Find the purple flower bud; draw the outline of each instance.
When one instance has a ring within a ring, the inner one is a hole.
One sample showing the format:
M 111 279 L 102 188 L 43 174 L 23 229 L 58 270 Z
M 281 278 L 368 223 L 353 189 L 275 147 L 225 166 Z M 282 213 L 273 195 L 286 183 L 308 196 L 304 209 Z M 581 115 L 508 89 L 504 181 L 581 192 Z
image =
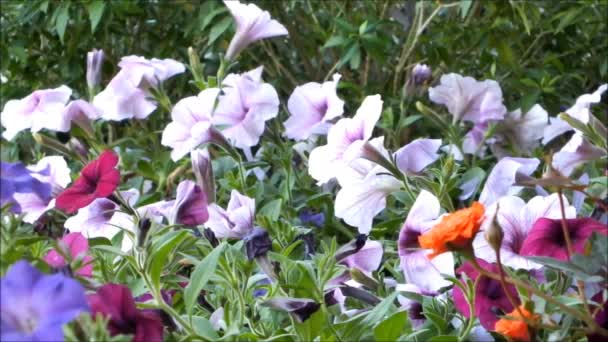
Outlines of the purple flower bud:
M 87 84 L 89 89 L 93 89 L 99 85 L 101 76 L 101 71 L 104 54 L 103 50 L 94 49 L 87 53 L 87 69 L 86 74 Z
M 208 202 L 213 204 L 215 201 L 215 186 L 212 165 L 209 153 L 207 149 L 199 149 L 191 151 L 191 160 L 193 172 L 196 178 L 197 185 L 206 193 Z
M 320 212 L 315 214 L 312 210 L 309 209 L 305 209 L 299 214 L 299 218 L 303 225 L 304 224 L 311 224 L 319 228 L 323 226 L 325 222 L 325 216 L 323 212 Z
M 428 81 L 429 81 L 432 75 L 431 69 L 428 65 L 424 64 L 416 64 L 412 71 L 412 76 L 413 84 L 416 86 L 420 86 L 424 84 Z
M 146 239 L 146 238 L 151 227 L 151 220 L 147 218 L 143 218 L 139 223 L 138 228 L 137 243 L 139 247 L 144 247 Z
M 300 298 L 274 298 L 263 303 L 263 304 L 272 308 L 284 311 L 290 313 L 294 319 L 300 323 L 305 321 L 320 308 L 321 305 L 310 299 Z
M 272 247 L 272 242 L 269 237 L 268 232 L 264 229 L 256 227 L 243 239 L 245 242 L 247 256 L 249 260 L 265 255 Z

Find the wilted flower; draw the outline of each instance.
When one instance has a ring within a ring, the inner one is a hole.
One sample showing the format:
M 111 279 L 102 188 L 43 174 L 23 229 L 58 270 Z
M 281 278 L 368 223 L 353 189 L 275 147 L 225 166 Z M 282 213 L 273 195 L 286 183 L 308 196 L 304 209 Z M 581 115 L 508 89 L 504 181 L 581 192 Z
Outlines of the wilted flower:
M 304 140 L 313 134 L 326 134 L 331 126 L 329 121 L 342 115 L 344 103 L 337 95 L 336 91 L 337 85 L 341 75 L 334 73 L 333 80 L 321 84 L 314 82 L 310 82 L 295 88 L 288 100 L 288 109 L 291 115 L 284 123 L 285 129 L 285 136 L 290 139 L 299 140 Z
M 604 149 L 591 144 L 581 133 L 575 133 L 568 142 L 563 146 L 561 150 L 554 154 L 552 158 L 552 166 L 564 176 L 569 176 L 576 167 L 586 162 L 600 159 L 608 155 L 608 152 Z
M 515 186 L 518 180 L 531 175 L 536 169 L 541 162 L 535 158 L 522 158 L 504 157 L 498 161 L 490 173 L 486 181 L 479 198 L 479 202 L 488 207 L 497 202 L 500 198 L 504 196 L 517 194 L 522 188 L 521 186 Z
M 451 73 L 442 76 L 439 85 L 429 89 L 429 96 L 430 100 L 438 104 L 443 104 L 453 116 L 455 122 L 462 120 L 469 121 L 475 123 L 483 123 L 493 120 L 502 120 L 506 111 L 506 109 L 502 102 L 502 92 L 498 83 L 492 80 L 478 81 L 470 77 L 464 77 L 458 74 Z
M 494 330 L 499 333 L 509 338 L 510 341 L 521 342 L 529 342 L 531 339 L 528 327 L 528 325 L 525 320 L 535 322 L 540 320 L 540 316 L 532 313 L 527 310 L 524 305 L 520 305 L 518 309 L 515 309 L 504 318 L 502 318 L 495 323 Z
M 206 149 L 198 149 L 191 151 L 190 155 L 193 172 L 196 178 L 197 185 L 201 188 L 206 195 L 208 202 L 211 203 L 215 202 L 215 185 L 212 164 L 208 150 Z
M 112 335 L 125 334 L 133 334 L 132 342 L 155 342 L 163 340 L 163 326 L 161 318 L 158 312 L 154 310 L 141 310 L 137 309 L 130 290 L 125 286 L 117 284 L 106 284 L 97 290 L 97 293 L 88 296 L 88 300 L 90 305 L 93 316 L 100 315 L 105 318 L 109 318 L 108 329 Z
M 338 121 L 335 125 L 330 128 L 327 139 L 327 145 L 317 147 L 311 151 L 309 161 L 309 174 L 320 184 L 325 183 L 337 176 L 344 167 L 348 166 L 349 160 L 344 160 L 344 154 L 359 156 L 359 152 L 364 143 L 371 139 L 373 129 L 380 116 L 382 109 L 382 101 L 380 95 L 375 95 L 366 97 L 353 118 L 345 118 Z
M 209 216 L 207 208 L 207 199 L 206 195 L 198 185 L 194 181 L 186 180 L 179 183 L 177 189 L 176 199 L 173 204 L 171 211 L 169 222 L 171 224 L 181 224 L 189 226 L 195 226 L 203 224 L 208 220 Z
M 493 330 L 498 317 L 502 313 L 509 312 L 514 309 L 505 292 L 500 282 L 479 274 L 469 262 L 467 262 L 456 270 L 456 274 L 465 274 L 474 284 L 476 283 L 474 299 L 474 316 L 479 318 L 481 325 L 486 329 Z M 454 303 L 457 310 L 467 318 L 471 317 L 468 304 L 465 295 L 460 287 L 455 286 L 453 290 Z M 490 264 L 480 259 L 476 260 L 482 268 L 490 272 L 497 273 L 499 267 L 495 264 Z M 507 288 L 512 298 L 519 302 L 516 288 L 512 285 L 508 283 Z
M 79 282 L 60 273 L 45 275 L 24 260 L 20 260 L 10 267 L 4 277 L 0 281 L 0 311 L 1 321 L 0 340 L 5 341 L 64 341 L 63 326 L 78 317 L 81 313 L 89 311 L 84 289 Z
M 200 145 L 211 140 L 208 131 L 211 126 L 211 117 L 219 90 L 216 88 L 209 88 L 201 92 L 196 96 L 188 97 L 181 100 L 173 107 L 171 114 L 172 122 L 168 124 L 163 132 L 161 143 L 162 145 L 172 147 L 171 158 L 175 161 L 179 160 L 191 151 L 195 149 Z
M 452 253 L 448 252 L 441 254 L 430 260 L 427 256 L 430 251 L 421 247 L 419 242 L 418 237 L 432 228 L 440 214 L 440 204 L 438 199 L 428 191 L 422 190 L 411 208 L 399 235 L 398 244 L 398 252 L 400 259 L 400 263 L 407 283 L 412 284 L 428 292 L 437 292 L 442 288 L 451 285 L 450 281 L 445 280 L 441 274 L 454 275 L 454 258 Z
M 263 303 L 263 305 L 269 306 L 269 307 L 287 312 L 291 314 L 297 322 L 301 323 L 305 321 L 320 308 L 321 305 L 310 299 L 300 298 L 280 298 L 276 297 L 278 298 L 273 298 Z
M 81 268 L 75 273 L 85 277 L 91 277 L 93 272 L 92 257 L 87 254 L 89 246 L 88 241 L 81 233 L 69 233 L 60 240 L 58 241 L 59 247 L 62 251 L 61 255 L 56 249 L 51 250 L 43 259 L 46 263 L 55 268 L 59 268 L 67 265 L 67 263 L 62 254 L 68 255 L 73 260 L 80 258 L 82 262 Z
M 271 19 L 269 12 L 262 10 L 254 4 L 243 5 L 238 1 L 232 1 L 224 0 L 224 4 L 227 6 L 235 20 L 237 28 L 234 36 L 230 43 L 229 47 L 226 53 L 226 58 L 230 60 L 237 56 L 245 48 L 252 43 L 262 39 L 289 34 L 285 27 L 275 20 Z
M 543 256 L 555 258 L 564 261 L 569 261 L 568 252 L 562 227 L 562 219 L 539 218 L 534 224 L 527 235 L 521 247 L 520 254 L 526 256 Z M 608 226 L 590 218 L 581 218 L 579 219 L 567 219 L 566 222 L 572 247 L 574 253 L 583 254 L 585 245 L 593 233 L 596 232 L 604 235 L 608 235 Z
M 117 187 L 120 181 L 120 174 L 116 167 L 118 163 L 118 156 L 108 149 L 100 155 L 99 158 L 86 165 L 82 170 L 81 175 L 72 185 L 57 196 L 56 201 L 56 207 L 68 213 L 72 213 L 79 209 L 88 205 L 94 200 L 98 198 L 104 198 L 110 195 Z
M 236 190 L 232 190 L 230 199 L 226 211 L 214 203 L 209 205 L 208 209 L 209 215 L 209 220 L 205 223 L 205 227 L 210 228 L 214 233 L 216 237 L 221 238 L 242 239 L 253 230 L 253 226 L 255 211 L 255 200 L 241 194 Z
M 518 151 L 525 154 L 530 155 L 533 149 L 540 145 L 540 140 L 543 136 L 543 131 L 548 124 L 548 113 L 539 104 L 535 104 L 527 113 L 523 114 L 520 109 L 507 113 L 504 120 L 498 123 L 495 138 L 496 142 L 492 145 L 492 149 L 501 157 L 507 155 L 504 145 L 508 143 Z
M 117 75 L 112 79 L 104 90 L 95 96 L 93 100 L 93 105 L 100 111 L 102 119 L 118 121 L 132 118 L 141 119 L 145 119 L 156 109 L 157 105 L 154 101 L 149 100 L 150 95 L 147 89 L 151 86 L 156 87 L 160 83 L 175 75 L 185 71 L 184 65 L 172 59 L 165 59 L 161 60 L 154 58 L 150 60 L 137 56 L 127 56 L 122 58 L 118 66 L 122 68 Z
M 501 245 L 501 262 L 505 265 L 517 269 L 524 269 L 528 270 L 541 268 L 542 266 L 526 259 L 525 257 L 521 256 L 521 252 L 524 241 L 529 234 L 533 226 L 538 219 L 543 218 L 547 218 L 556 219 L 561 218 L 561 212 L 559 204 L 559 198 L 556 193 L 546 197 L 540 196 L 533 197 L 527 204 L 520 198 L 515 196 L 509 196 L 503 197 L 495 204 L 488 208 L 488 212 L 494 212 L 497 204 L 499 207 L 496 217 L 497 222 L 500 226 L 504 234 L 503 241 Z M 480 233 L 474 241 L 473 245 L 476 257 L 483 259 L 488 262 L 496 262 L 496 253 Z M 576 212 L 574 208 L 568 205 L 567 199 L 564 197 L 566 217 L 571 218 L 576 217 Z M 487 223 L 487 219 L 482 226 L 482 230 L 486 229 Z
M 223 135 L 231 141 L 236 147 L 245 148 L 257 145 L 264 130 L 266 121 L 276 117 L 279 107 L 279 99 L 276 90 L 268 83 L 263 83 L 261 76 L 264 68 L 262 66 L 243 74 L 228 74 L 222 84 L 223 94 L 219 96 L 218 105 L 212 117 L 212 123 L 222 130 Z
M 272 242 L 266 230 L 258 227 L 256 227 L 248 234 L 243 238 L 245 244 L 247 256 L 249 260 L 265 255 L 272 247 Z
M 434 250 L 427 256 L 431 259 L 440 254 L 452 250 L 466 250 L 470 248 L 473 239 L 479 230 L 483 219 L 485 210 L 483 205 L 478 202 L 474 202 L 470 208 L 461 209 L 453 213 L 443 216 L 438 224 L 434 225 L 430 230 L 418 237 L 419 242 L 421 247 Z
M 21 131 L 29 128 L 34 133 L 44 129 L 55 131 L 65 132 L 69 130 L 70 126 L 70 121 L 63 117 L 63 111 L 65 106 L 71 95 L 72 91 L 69 87 L 64 85 L 53 89 L 38 90 L 24 98 L 19 100 L 10 100 L 6 103 L 0 116 L 1 125 L 6 128 L 2 136 L 7 140 L 11 140 Z
M 101 50 L 94 49 L 87 53 L 87 61 L 86 77 L 88 88 L 92 90 L 100 84 L 102 65 L 104 57 L 104 52 Z

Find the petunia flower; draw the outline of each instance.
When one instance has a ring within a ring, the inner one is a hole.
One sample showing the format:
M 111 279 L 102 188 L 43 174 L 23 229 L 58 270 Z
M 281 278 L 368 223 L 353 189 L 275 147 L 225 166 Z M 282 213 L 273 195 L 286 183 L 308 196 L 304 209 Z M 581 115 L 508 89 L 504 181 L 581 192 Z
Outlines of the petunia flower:
M 574 105 L 565 111 L 566 113 L 585 124 L 589 123 L 592 115 L 590 109 L 591 105 L 600 102 L 602 94 L 608 89 L 608 84 L 603 84 L 594 92 L 590 94 L 585 94 L 578 97 Z M 558 117 L 550 117 L 550 123 L 544 130 L 542 144 L 546 145 L 555 138 L 566 132 L 573 130 L 574 128 Z
M 517 194 L 523 187 L 515 185 L 517 181 L 531 175 L 536 169 L 541 162 L 535 158 L 524 158 L 504 157 L 498 161 L 490 173 L 480 194 L 479 202 L 488 207 L 504 196 Z
M 120 334 L 129 334 L 133 335 L 132 342 L 152 342 L 163 341 L 163 327 L 162 320 L 158 312 L 154 310 L 143 310 L 137 309 L 130 290 L 125 285 L 113 284 L 109 283 L 98 289 L 96 293 L 88 296 L 88 300 L 91 307 L 92 315 L 95 316 L 99 315 L 109 319 L 108 328 L 112 336 Z
M 426 317 L 423 313 L 423 307 L 421 302 L 411 299 L 402 295 L 398 295 L 397 299 L 401 307 L 407 311 L 409 320 L 415 330 L 420 328 L 426 321 Z M 397 284 L 396 290 L 402 292 L 407 292 L 421 295 L 430 296 L 436 296 L 439 294 L 435 292 L 429 292 L 424 290 L 413 284 Z
M 171 158 L 175 161 L 179 160 L 190 152 L 209 140 L 208 131 L 211 125 L 211 119 L 216 99 L 219 93 L 219 88 L 210 88 L 202 91 L 196 96 L 188 97 L 181 100 L 173 107 L 171 114 L 172 122 L 168 124 L 163 132 L 161 143 L 162 145 L 172 147 Z
M 498 205 L 498 211 L 496 215 L 496 220 L 502 230 L 504 235 L 501 247 L 501 260 L 504 265 L 517 269 L 522 269 L 529 270 L 542 268 L 542 266 L 528 260 L 520 254 L 524 241 L 529 234 L 533 226 L 538 219 L 545 218 L 556 219 L 561 218 L 561 212 L 559 202 L 559 198 L 557 194 L 553 194 L 545 197 L 541 196 L 537 196 L 533 198 L 526 203 L 520 198 L 515 196 L 507 196 L 503 197 L 495 204 L 488 208 L 487 212 L 494 212 Z M 474 240 L 473 245 L 476 257 L 483 259 L 488 262 L 496 262 L 496 257 L 494 249 L 490 246 L 482 234 L 478 234 Z M 576 217 L 576 211 L 574 207 L 569 206 L 566 198 L 564 198 L 566 218 L 572 218 Z M 482 226 L 482 230 L 487 229 L 487 221 L 493 219 L 490 216 Z
M 118 163 L 118 158 L 115 153 L 109 150 L 102 153 L 99 158 L 91 162 L 84 167 L 81 172 L 81 176 L 68 188 L 56 197 L 56 207 L 68 213 L 72 213 L 81 208 L 86 206 L 96 199 L 108 197 L 117 187 L 120 181 L 120 174 L 116 167 Z
M 34 133 L 44 129 L 65 132 L 69 130 L 70 126 L 69 120 L 65 120 L 62 114 L 65 106 L 71 95 L 72 91 L 69 87 L 63 85 L 57 88 L 51 89 L 38 90 L 24 98 L 19 100 L 9 100 L 5 105 L 0 116 L 0 121 L 5 130 L 2 136 L 8 140 L 12 140 L 21 130 L 30 129 Z
M 335 216 L 341 218 L 348 224 L 357 227 L 360 234 L 368 234 L 372 227 L 373 218 L 386 207 L 386 197 L 391 193 L 401 188 L 401 182 L 391 174 L 383 167 L 369 160 L 377 157 L 373 154 L 379 153 L 382 157 L 389 159 L 389 154 L 383 146 L 383 137 L 373 139 L 357 149 L 357 142 L 353 143 L 349 149 L 344 155 L 345 160 L 355 159 L 344 166 L 337 176 L 341 188 L 336 197 L 335 206 Z M 437 153 L 442 141 L 438 139 L 418 139 L 397 150 L 393 156 L 396 162 L 397 168 L 405 175 L 409 175 L 419 173 L 427 166 L 440 158 Z M 356 158 L 346 155 L 358 150 L 358 155 L 368 159 Z
M 474 123 L 483 123 L 492 120 L 502 120 L 506 111 L 506 109 L 502 102 L 502 92 L 498 83 L 492 80 L 478 81 L 470 77 L 464 77 L 458 74 L 452 73 L 441 76 L 439 85 L 429 89 L 429 96 L 430 100 L 438 104 L 443 104 L 453 116 L 454 122 L 462 120 Z
M 236 32 L 230 43 L 225 57 L 230 60 L 237 56 L 240 52 L 253 42 L 267 38 L 279 36 L 288 35 L 286 28 L 277 21 L 271 18 L 268 11 L 262 11 L 256 4 L 242 4 L 238 1 L 224 0 L 224 3 L 228 8 L 234 18 L 237 27 Z
M 310 82 L 295 88 L 288 100 L 288 109 L 291 115 L 284 123 L 285 129 L 285 136 L 290 139 L 299 140 L 304 140 L 308 138 L 313 134 L 326 134 L 331 126 L 329 121 L 343 115 L 344 102 L 337 95 L 336 88 L 341 75 L 333 74 L 333 81 L 329 81 L 322 84 L 314 82 Z
M 191 151 L 190 154 L 192 169 L 195 176 L 197 185 L 205 192 L 207 200 L 210 203 L 215 202 L 215 185 L 213 173 L 213 169 L 210 155 L 207 148 L 203 149 L 196 149 Z
M 507 297 L 500 282 L 496 280 L 480 275 L 468 261 L 456 270 L 456 274 L 465 274 L 474 283 L 478 283 L 475 288 L 474 303 L 474 316 L 479 318 L 481 325 L 488 330 L 493 330 L 498 317 L 502 313 L 511 312 L 514 308 Z M 463 292 L 457 285 L 453 290 L 453 295 L 455 307 L 465 317 L 470 318 L 471 314 L 469 310 L 469 305 Z M 481 267 L 490 272 L 497 273 L 499 267 L 495 264 L 490 264 L 480 259 L 476 260 Z M 508 283 L 507 288 L 512 298 L 519 302 L 519 299 L 516 288 L 512 285 Z
M 22 209 L 19 204 L 14 198 L 17 193 L 31 193 L 35 196 L 44 199 L 49 199 L 51 196 L 51 185 L 39 180 L 33 176 L 33 172 L 20 162 L 11 163 L 2 161 L 0 163 L 0 206 L 4 206 L 10 203 L 12 212 L 17 213 L 21 213 Z
M 93 260 L 91 256 L 87 254 L 89 246 L 88 241 L 81 233 L 69 233 L 59 240 L 59 246 L 62 250 L 63 254 L 68 255 L 73 260 L 80 258 L 82 262 L 81 268 L 77 270 L 76 274 L 85 277 L 92 277 L 93 268 L 92 261 Z M 47 253 L 43 259 L 46 263 L 55 268 L 59 268 L 67 265 L 66 261 L 63 256 L 55 248 Z
M 84 288 L 79 282 L 60 273 L 49 275 L 44 274 L 24 260 L 20 260 L 11 266 L 0 282 L 0 340 L 5 341 L 64 341 L 63 326 L 76 318 L 82 313 L 90 311 L 87 302 Z
M 581 133 L 575 133 L 568 142 L 558 152 L 553 155 L 552 162 L 553 167 L 565 176 L 569 176 L 575 168 L 584 163 L 591 161 L 598 160 L 608 155 L 608 152 L 604 149 L 591 144 Z
M 181 224 L 189 226 L 196 226 L 204 223 L 209 219 L 207 196 L 195 182 L 188 180 L 184 180 L 178 184 L 176 198 L 171 209 L 169 221 L 170 224 Z
M 319 184 L 323 184 L 336 177 L 344 167 L 348 166 L 349 160 L 344 159 L 344 154 L 357 155 L 364 143 L 371 139 L 373 129 L 380 117 L 382 110 L 382 101 L 380 95 L 375 95 L 366 97 L 353 118 L 344 118 L 340 120 L 333 126 L 329 129 L 326 145 L 317 147 L 311 151 L 309 159 L 309 173 Z
M 454 275 L 454 258 L 452 252 L 448 252 L 441 254 L 430 260 L 427 256 L 430 251 L 421 247 L 417 237 L 425 233 L 437 223 L 440 212 L 440 204 L 438 199 L 432 194 L 426 190 L 422 190 L 416 199 L 410 210 L 403 226 L 400 232 L 398 242 L 398 252 L 400 259 L 400 264 L 404 274 L 407 283 L 413 285 L 427 292 L 437 293 L 442 288 L 451 285 L 451 282 L 445 280 L 441 274 Z
M 287 312 L 299 323 L 301 323 L 305 321 L 320 308 L 320 304 L 310 299 L 302 298 L 286 298 L 276 297 L 271 299 L 264 302 L 263 305 L 282 311 Z
M 500 157 L 509 155 L 505 148 L 507 144 L 511 145 L 515 150 L 530 156 L 534 148 L 540 146 L 540 140 L 543 136 L 543 132 L 548 123 L 548 113 L 539 104 L 535 104 L 524 115 L 520 109 L 507 113 L 504 120 L 498 123 L 494 137 L 496 141 L 491 147 L 495 154 Z
M 261 78 L 263 67 L 261 66 L 243 74 L 228 74 L 222 84 L 223 94 L 219 96 L 217 107 L 212 117 L 212 123 L 222 130 L 223 135 L 231 141 L 236 147 L 245 148 L 257 145 L 265 127 L 265 122 L 273 118 L 278 114 L 279 100 L 276 90 L 268 83 L 263 83 Z
M 185 66 L 181 63 L 171 59 L 165 59 L 161 60 L 155 58 L 148 60 L 143 57 L 135 56 L 127 56 L 122 58 L 118 65 L 121 69 L 116 76 L 112 79 L 104 90 L 95 96 L 93 100 L 93 105 L 100 111 L 102 119 L 118 121 L 134 118 L 139 119 L 146 119 L 157 107 L 157 103 L 149 99 L 151 95 L 148 90 L 150 86 L 157 87 L 159 83 L 185 71 Z
M 543 256 L 555 258 L 564 261 L 569 260 L 568 252 L 562 228 L 562 219 L 557 219 L 541 218 L 535 222 L 522 244 L 520 254 L 524 256 Z M 580 218 L 578 219 L 567 219 L 566 222 L 574 254 L 583 254 L 585 250 L 585 245 L 593 233 L 596 232 L 604 235 L 608 235 L 608 226 L 590 218 Z
M 236 190 L 232 190 L 230 199 L 227 208 L 223 209 L 215 203 L 208 205 L 209 219 L 204 225 L 208 228 L 212 230 L 217 238 L 243 239 L 247 235 L 253 230 L 254 226 L 255 204 L 255 200 L 241 194 Z
M 540 315 L 529 312 L 524 305 L 520 305 L 518 309 L 515 309 L 507 315 L 496 322 L 494 329 L 497 332 L 507 337 L 510 341 L 523 342 L 529 342 L 531 339 L 527 321 L 535 322 L 540 320 Z
M 411 81 L 412 82 L 414 86 L 419 87 L 423 85 L 429 81 L 432 75 L 432 73 L 431 69 L 428 65 L 424 64 L 416 64 L 412 70 Z
M 431 259 L 445 252 L 453 250 L 464 250 L 469 249 L 473 239 L 479 230 L 484 217 L 485 209 L 483 205 L 478 202 L 474 202 L 470 208 L 465 208 L 443 216 L 439 223 L 435 224 L 432 228 L 418 237 L 418 241 L 421 247 L 433 250 L 428 256 Z

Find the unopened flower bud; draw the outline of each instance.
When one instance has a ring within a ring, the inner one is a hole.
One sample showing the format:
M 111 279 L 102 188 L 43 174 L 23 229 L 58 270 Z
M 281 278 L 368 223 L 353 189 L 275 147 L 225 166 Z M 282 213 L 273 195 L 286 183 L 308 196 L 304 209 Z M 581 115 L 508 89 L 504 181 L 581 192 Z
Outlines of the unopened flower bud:
M 144 247 L 147 236 L 149 231 L 151 227 L 151 223 L 150 219 L 146 218 L 142 218 L 139 222 L 137 234 L 137 246 L 140 247 Z
M 266 230 L 258 227 L 255 227 L 243 240 L 245 241 L 246 251 L 247 256 L 250 261 L 257 257 L 264 255 L 272 248 L 272 242 Z
M 215 202 L 215 186 L 212 165 L 209 153 L 207 149 L 197 149 L 190 152 L 193 172 L 196 178 L 197 184 L 207 195 L 208 204 Z
M 418 87 L 423 85 L 428 82 L 431 78 L 432 74 L 431 69 L 428 65 L 424 64 L 416 64 L 412 71 L 412 81 L 414 85 Z
M 74 151 L 75 153 L 79 155 L 84 159 L 86 160 L 88 157 L 88 151 L 84 144 L 79 140 L 76 138 L 72 137 L 69 142 L 68 144 L 70 149 Z
M 214 248 L 218 246 L 219 244 L 219 242 L 215 235 L 215 233 L 209 228 L 205 228 L 203 232 L 204 237 L 205 237 Z
M 87 53 L 87 65 L 86 78 L 89 89 L 95 89 L 99 85 L 101 77 L 101 71 L 104 54 L 103 50 L 94 49 Z
M 491 211 L 491 212 L 487 219 L 487 225 L 484 229 L 485 231 L 484 236 L 489 245 L 491 246 L 494 251 L 498 251 L 501 247 L 502 242 L 504 237 L 504 233 L 500 225 L 496 219 L 499 208 L 498 202 L 495 207 L 496 209 Z

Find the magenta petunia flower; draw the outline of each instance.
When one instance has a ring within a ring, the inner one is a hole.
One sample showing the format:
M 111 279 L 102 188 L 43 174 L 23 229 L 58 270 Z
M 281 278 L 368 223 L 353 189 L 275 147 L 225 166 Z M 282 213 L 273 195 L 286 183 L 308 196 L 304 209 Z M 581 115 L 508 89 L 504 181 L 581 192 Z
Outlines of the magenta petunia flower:
M 236 147 L 245 148 L 257 145 L 265 127 L 265 122 L 273 118 L 278 114 L 279 104 L 278 94 L 271 84 L 263 82 L 261 77 L 263 70 L 263 66 L 242 74 L 229 74 L 222 84 L 223 94 L 219 96 L 218 104 L 212 117 L 212 123 L 222 130 L 223 135 L 231 141 Z
M 62 250 L 63 254 L 70 255 L 71 259 L 82 258 L 82 267 L 75 273 L 85 277 L 91 277 L 93 272 L 92 257 L 86 254 L 89 248 L 88 241 L 81 233 L 69 233 L 62 238 L 59 242 L 60 247 Z M 63 256 L 55 249 L 53 249 L 43 258 L 46 263 L 55 268 L 59 268 L 65 266 L 67 263 Z
M 232 1 L 224 0 L 224 3 L 228 8 L 235 20 L 237 28 L 234 36 L 230 43 L 229 47 L 226 53 L 226 58 L 230 60 L 237 56 L 245 48 L 252 43 L 262 39 L 285 35 L 289 34 L 286 28 L 277 21 L 272 19 L 268 11 L 262 11 L 259 7 L 254 4 L 243 5 L 238 1 Z
M 63 326 L 77 318 L 82 313 L 90 311 L 85 294 L 85 290 L 79 282 L 60 273 L 49 275 L 44 274 L 24 260 L 20 260 L 10 267 L 4 277 L 0 281 L 0 341 L 64 341 Z
M 285 129 L 285 136 L 290 139 L 299 140 L 304 140 L 313 134 L 326 134 L 331 124 L 329 121 L 342 115 L 344 103 L 337 95 L 336 91 L 337 85 L 341 75 L 335 73 L 332 81 L 322 83 L 310 82 L 295 88 L 288 100 L 288 109 L 291 115 L 284 123 Z
M 93 316 L 100 315 L 109 319 L 108 328 L 112 335 L 125 334 L 133 334 L 132 342 L 155 342 L 163 340 L 163 327 L 162 320 L 157 310 L 140 310 L 136 308 L 134 299 L 129 288 L 123 285 L 115 284 L 106 284 L 97 290 L 97 293 L 88 296 L 88 300 L 90 305 Z
M 33 132 L 37 132 L 43 129 L 65 132 L 69 130 L 70 126 L 70 120 L 66 120 L 63 115 L 63 110 L 71 95 L 72 91 L 69 87 L 63 85 L 57 88 L 40 90 L 35 91 L 23 99 L 17 100 L 11 100 L 6 103 L 0 115 L 0 122 L 5 129 L 3 136 L 6 140 L 11 140 L 22 130 L 29 129 Z
M 176 198 L 171 209 L 169 223 L 172 224 L 181 224 L 189 226 L 196 226 L 205 223 L 209 218 L 207 197 L 205 192 L 194 182 L 186 179 L 178 184 Z
M 565 261 L 568 261 L 568 253 L 563 233 L 561 219 L 554 219 L 542 218 L 537 220 L 525 239 L 521 248 L 520 254 L 526 256 L 543 256 L 550 257 Z M 586 243 L 593 233 L 596 232 L 604 235 L 608 235 L 608 226 L 600 222 L 590 218 L 581 218 L 577 219 L 568 219 L 566 220 L 573 249 L 575 253 L 582 254 Z
M 81 176 L 68 188 L 61 193 L 56 199 L 56 207 L 68 213 L 72 213 L 81 208 L 85 207 L 98 198 L 104 198 L 110 195 L 117 187 L 120 181 L 120 174 L 116 167 L 118 163 L 118 156 L 109 150 L 102 153 L 99 158 L 91 162 L 84 167 L 81 172 Z
M 500 282 L 496 280 L 480 275 L 468 261 L 456 270 L 456 274 L 464 274 L 475 283 L 477 281 L 474 300 L 474 315 L 479 318 L 481 325 L 488 330 L 494 330 L 494 325 L 501 315 L 511 312 L 514 308 L 508 299 Z M 464 294 L 460 288 L 455 286 L 453 290 L 454 302 L 456 309 L 468 319 L 470 316 L 469 307 Z M 477 261 L 481 267 L 494 273 L 498 273 L 498 266 L 495 264 L 490 264 L 478 258 Z M 519 303 L 519 298 L 515 286 L 508 284 L 507 288 L 512 297 Z

